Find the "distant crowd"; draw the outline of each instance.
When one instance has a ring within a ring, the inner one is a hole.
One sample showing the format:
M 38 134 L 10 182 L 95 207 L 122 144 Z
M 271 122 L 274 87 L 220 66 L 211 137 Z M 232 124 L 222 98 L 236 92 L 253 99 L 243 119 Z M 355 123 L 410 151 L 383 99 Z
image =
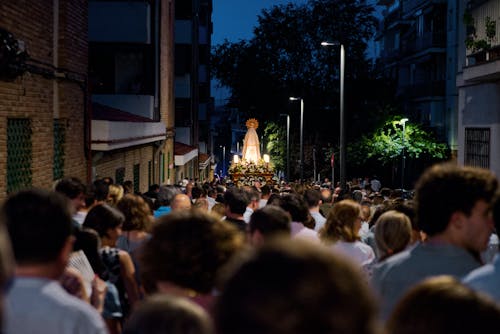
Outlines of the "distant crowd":
M 377 178 L 353 179 L 345 188 L 333 187 L 329 180 L 310 184 L 281 182 L 278 186 L 256 182 L 251 186 L 238 187 L 231 183 L 184 180 L 177 185 L 153 185 L 143 194 L 135 192 L 131 180 L 118 185 L 109 176 L 87 184 L 72 176 L 59 180 L 52 189 L 26 189 L 10 195 L 0 208 L 0 333 L 10 333 L 239 334 L 364 333 L 368 334 L 455 333 L 489 333 L 497 327 L 500 317 L 500 261 L 497 232 L 500 228 L 500 190 L 497 177 L 487 170 L 447 163 L 432 166 L 423 173 L 412 192 L 384 188 Z

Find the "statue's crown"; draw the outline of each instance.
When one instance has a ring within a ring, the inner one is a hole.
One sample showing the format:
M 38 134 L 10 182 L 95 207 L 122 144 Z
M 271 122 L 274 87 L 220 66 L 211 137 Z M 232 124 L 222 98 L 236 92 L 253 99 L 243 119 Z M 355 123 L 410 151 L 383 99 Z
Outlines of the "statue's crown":
M 248 129 L 252 128 L 257 129 L 259 124 L 258 125 L 258 121 L 254 118 L 252 118 L 247 120 L 246 125 Z

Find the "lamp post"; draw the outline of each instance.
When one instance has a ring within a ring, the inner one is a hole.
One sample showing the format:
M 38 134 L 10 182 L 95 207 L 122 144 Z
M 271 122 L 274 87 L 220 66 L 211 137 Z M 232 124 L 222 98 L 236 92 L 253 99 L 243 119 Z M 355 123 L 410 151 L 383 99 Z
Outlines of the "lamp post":
M 225 146 L 221 145 L 220 146 L 222 149 L 222 173 L 224 176 L 225 172 Z
M 402 160 L 401 179 L 401 189 L 404 190 L 404 181 L 405 161 L 405 125 L 408 120 L 408 118 L 404 118 L 400 120 L 399 125 L 400 123 L 403 127 L 402 134 Z
M 339 160 L 340 168 L 340 179 L 341 187 L 345 188 L 346 183 L 345 176 L 346 163 L 345 152 L 345 137 L 344 114 L 344 85 L 345 63 L 345 50 L 344 45 L 338 42 L 330 42 L 325 41 L 321 42 L 321 46 L 340 46 L 340 146 L 340 156 Z
M 290 127 L 290 115 L 288 114 L 280 114 L 280 116 L 286 116 L 287 121 L 286 134 L 286 142 L 287 140 L 286 147 L 286 168 L 287 172 L 286 177 L 287 177 L 287 181 L 289 181 L 290 175 L 290 160 L 289 156 L 290 146 L 289 147 L 290 141 L 289 135 Z
M 302 183 L 303 179 L 303 173 L 304 167 L 303 169 L 304 164 L 303 157 L 303 120 L 304 106 L 304 102 L 302 98 L 300 97 L 290 97 L 289 100 L 292 101 L 300 100 L 300 151 L 299 155 L 300 159 L 300 180 Z

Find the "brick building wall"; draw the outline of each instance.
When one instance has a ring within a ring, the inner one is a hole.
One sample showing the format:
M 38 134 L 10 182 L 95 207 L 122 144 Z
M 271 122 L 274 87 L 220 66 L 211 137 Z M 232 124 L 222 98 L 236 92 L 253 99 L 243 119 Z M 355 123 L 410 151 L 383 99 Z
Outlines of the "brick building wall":
M 85 81 L 87 68 L 87 0 L 26 0 L 21 2 L 13 0 L 1 0 L 0 5 L 0 27 L 12 33 L 15 38 L 24 42 L 25 49 L 32 60 L 28 62 L 32 69 L 11 81 L 0 80 L 0 200 L 7 196 L 7 145 L 7 128 L 9 119 L 22 118 L 30 120 L 32 153 L 31 158 L 31 186 L 48 188 L 53 184 L 54 136 L 54 119 L 61 119 L 66 134 L 64 144 L 64 175 L 78 177 L 86 181 L 87 173 L 87 164 L 84 153 L 84 119 Z M 58 36 L 54 43 L 54 31 Z M 42 71 L 45 75 L 35 73 Z M 55 79 L 56 71 L 59 78 Z M 54 65 L 60 69 L 55 70 Z
M 95 168 L 95 173 L 94 177 L 98 179 L 106 177 L 112 177 L 116 183 L 116 169 L 125 168 L 124 180 L 134 180 L 133 169 L 134 171 L 134 165 L 139 164 L 140 172 L 140 177 L 139 192 L 147 192 L 149 185 L 149 173 L 148 164 L 149 162 L 153 163 L 153 154 L 154 150 L 152 145 L 146 145 L 141 147 L 128 148 L 123 150 L 117 150 L 112 152 L 104 153 L 102 157 L 94 164 Z

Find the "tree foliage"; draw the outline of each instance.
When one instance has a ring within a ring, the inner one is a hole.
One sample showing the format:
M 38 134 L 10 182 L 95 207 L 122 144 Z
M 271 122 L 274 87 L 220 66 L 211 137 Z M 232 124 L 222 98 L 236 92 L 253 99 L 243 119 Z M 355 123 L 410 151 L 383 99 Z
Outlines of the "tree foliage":
M 284 171 L 286 167 L 286 131 L 283 126 L 278 125 L 278 123 L 272 122 L 268 122 L 265 127 L 264 131 L 264 135 L 266 139 L 266 150 L 271 157 L 276 170 L 279 171 Z
M 348 147 L 348 154 L 351 159 L 359 164 L 366 163 L 369 159 L 374 159 L 384 165 L 398 161 L 401 157 L 404 149 L 405 156 L 411 159 L 417 159 L 424 155 L 435 160 L 444 160 L 448 158 L 450 153 L 447 144 L 438 141 L 434 135 L 418 124 L 407 122 L 405 126 L 403 138 L 403 126 L 400 124 L 401 116 L 392 116 L 381 126 L 372 133 L 363 136 L 357 141 Z
M 337 106 L 339 67 L 339 47 L 323 47 L 319 44 L 325 40 L 342 42 L 348 50 L 349 61 L 346 70 L 350 79 L 361 78 L 368 70 L 368 64 L 365 58 L 366 42 L 373 34 L 376 22 L 372 15 L 372 8 L 359 0 L 311 0 L 304 4 L 290 4 L 275 6 L 263 11 L 258 17 L 258 24 L 254 31 L 254 38 L 233 43 L 227 41 L 213 48 L 211 64 L 214 76 L 221 84 L 230 88 L 232 103 L 248 116 L 267 119 L 276 120 L 280 112 L 287 107 L 288 96 L 302 96 L 307 104 L 308 118 L 316 121 L 324 117 L 325 106 Z M 310 122 L 306 127 L 324 126 L 324 122 Z

